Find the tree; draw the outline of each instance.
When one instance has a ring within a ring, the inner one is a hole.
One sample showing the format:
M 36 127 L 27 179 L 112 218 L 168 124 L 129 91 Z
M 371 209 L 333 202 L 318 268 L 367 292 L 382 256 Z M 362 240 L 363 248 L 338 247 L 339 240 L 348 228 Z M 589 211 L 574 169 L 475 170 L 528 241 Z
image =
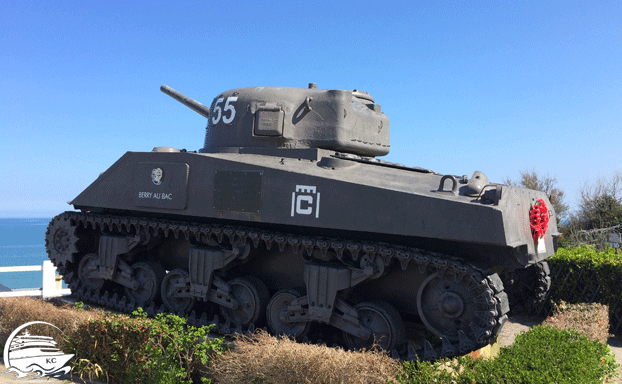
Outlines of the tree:
M 564 196 L 564 192 L 555 186 L 557 182 L 556 178 L 548 176 L 542 177 L 537 174 L 535 170 L 529 171 L 520 171 L 520 179 L 517 183 L 507 177 L 503 182 L 512 186 L 519 186 L 543 192 L 549 196 L 550 201 L 554 208 L 556 213 L 558 223 L 568 214 L 569 206 L 563 202 Z
M 599 179 L 595 185 L 584 185 L 580 191 L 580 200 L 579 209 L 575 219 L 580 223 L 582 229 L 586 230 L 611 227 L 622 224 L 622 172 L 618 171 L 613 176 L 611 180 Z

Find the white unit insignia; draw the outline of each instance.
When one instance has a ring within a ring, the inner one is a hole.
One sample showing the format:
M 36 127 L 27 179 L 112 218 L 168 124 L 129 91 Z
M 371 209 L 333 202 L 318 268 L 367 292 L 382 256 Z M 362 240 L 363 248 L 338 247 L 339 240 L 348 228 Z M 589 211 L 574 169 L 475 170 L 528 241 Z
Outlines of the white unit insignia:
M 319 216 L 320 198 L 320 194 L 315 186 L 296 185 L 295 192 L 292 193 L 291 214 L 292 218 L 295 214 L 306 215 L 310 215 L 314 214 L 317 219 Z

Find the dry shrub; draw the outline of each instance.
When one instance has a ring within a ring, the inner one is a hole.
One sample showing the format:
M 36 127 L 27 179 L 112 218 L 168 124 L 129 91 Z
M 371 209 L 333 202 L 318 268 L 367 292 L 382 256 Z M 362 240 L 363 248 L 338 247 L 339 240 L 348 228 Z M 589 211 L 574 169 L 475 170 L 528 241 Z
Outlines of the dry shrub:
M 609 334 L 609 306 L 596 303 L 591 303 L 569 304 L 562 300 L 560 303 L 554 305 L 553 315 L 549 317 L 541 324 L 551 326 L 558 329 L 570 329 L 585 333 L 588 338 L 592 340 L 598 340 L 606 345 Z
M 26 297 L 10 297 L 8 298 L 0 298 L 0 346 L 4 344 L 11 333 L 22 324 L 33 321 L 42 321 L 50 323 L 57 327 L 66 335 L 72 334 L 78 327 L 82 323 L 90 319 L 97 318 L 103 316 L 103 311 L 87 311 L 75 308 L 71 304 L 63 303 L 59 300 L 55 300 L 56 305 L 38 298 Z M 47 336 L 55 337 L 55 335 L 47 334 Z M 37 327 L 31 328 L 36 331 Z M 49 327 L 45 329 L 49 332 Z
M 250 337 L 240 336 L 235 339 L 234 348 L 213 359 L 208 368 L 208 376 L 214 378 L 215 383 L 225 384 L 252 383 L 290 384 L 295 383 L 384 383 L 398 373 L 400 366 L 384 352 L 372 351 L 354 352 L 322 346 L 297 343 L 286 338 L 278 339 L 261 330 Z

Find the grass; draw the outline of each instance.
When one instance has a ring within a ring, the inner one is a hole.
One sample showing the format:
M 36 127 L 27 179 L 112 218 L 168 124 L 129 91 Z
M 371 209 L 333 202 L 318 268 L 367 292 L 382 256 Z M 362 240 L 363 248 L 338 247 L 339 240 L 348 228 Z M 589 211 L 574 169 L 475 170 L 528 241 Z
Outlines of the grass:
M 8 298 L 0 298 L 0 345 L 3 349 L 6 340 L 14 329 L 25 323 L 35 321 L 44 321 L 52 324 L 59 328 L 64 335 L 69 335 L 74 333 L 80 325 L 90 320 L 101 318 L 105 315 L 105 311 L 95 309 L 87 311 L 79 310 L 72 305 L 64 302 L 58 299 L 54 299 L 47 301 L 30 297 L 12 297 Z M 50 327 L 45 327 L 48 332 Z M 37 331 L 36 326 L 32 330 Z M 54 337 L 57 335 L 46 335 Z
M 349 383 L 385 383 L 400 371 L 400 364 L 382 352 L 374 351 L 351 352 L 338 348 L 330 348 L 325 346 L 300 344 L 287 338 L 277 339 L 262 330 L 251 337 L 240 336 L 235 339 L 234 346 L 229 352 L 216 357 L 207 372 L 218 383 L 227 384 L 250 383 L 268 383 L 279 384 L 302 383 L 334 384 Z

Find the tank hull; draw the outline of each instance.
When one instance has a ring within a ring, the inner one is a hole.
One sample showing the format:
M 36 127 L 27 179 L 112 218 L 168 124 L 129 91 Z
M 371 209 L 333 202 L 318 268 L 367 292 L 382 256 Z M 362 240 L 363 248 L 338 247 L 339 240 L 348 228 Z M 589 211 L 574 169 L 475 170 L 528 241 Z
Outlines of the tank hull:
M 442 175 L 335 158 L 327 151 L 309 149 L 303 158 L 232 153 L 201 154 L 185 153 L 128 152 L 71 202 L 76 208 L 91 211 L 139 212 L 148 216 L 184 217 L 193 221 L 215 220 L 256 223 L 258 227 L 278 227 L 293 232 L 331 235 L 337 233 L 348 237 L 373 239 L 426 248 L 451 254 L 482 266 L 516 268 L 542 261 L 554 253 L 556 228 L 553 220 L 540 248 L 533 240 L 529 223 L 529 209 L 536 199 L 549 199 L 541 192 L 505 186 L 498 204 L 486 204 L 474 197 L 438 191 Z M 161 169 L 164 176 L 158 185 L 152 181 L 153 169 Z

